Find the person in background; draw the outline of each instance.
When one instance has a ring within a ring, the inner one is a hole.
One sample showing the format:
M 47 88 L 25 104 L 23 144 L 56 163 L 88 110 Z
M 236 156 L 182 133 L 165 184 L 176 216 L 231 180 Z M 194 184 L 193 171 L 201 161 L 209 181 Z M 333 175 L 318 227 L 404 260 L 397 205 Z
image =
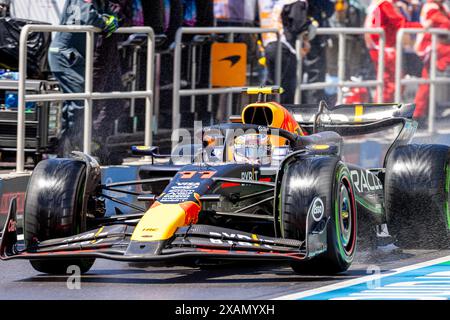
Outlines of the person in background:
M 214 0 L 214 13 L 217 26 L 244 26 L 255 27 L 256 22 L 257 4 L 257 0 L 248 0 L 244 1 L 240 0 Z
M 373 66 L 367 49 L 363 37 L 359 35 L 346 35 L 346 48 L 352 48 L 346 52 L 345 75 L 345 80 L 350 80 L 356 82 L 375 78 Z M 333 28 L 362 28 L 366 17 L 366 11 L 360 0 L 336 0 L 335 15 L 330 19 L 330 23 Z M 327 82 L 339 83 L 338 72 L 338 63 L 337 59 L 339 47 L 337 37 L 331 38 L 332 46 L 328 46 L 327 51 Z M 344 87 L 342 104 L 371 103 L 371 97 L 369 89 L 364 87 Z M 332 105 L 337 103 L 337 96 L 338 88 L 328 88 L 324 90 L 328 97 L 327 101 Z
M 399 0 L 395 2 L 395 5 L 399 11 L 405 18 L 408 21 L 412 21 L 412 13 L 411 9 L 410 2 L 409 0 Z
M 306 31 L 310 21 L 307 16 L 308 10 L 308 2 L 296 0 L 259 0 L 260 28 L 275 28 L 280 30 L 282 45 L 282 61 L 281 84 L 285 91 L 281 98 L 281 103 L 288 104 L 294 103 L 295 94 L 297 82 L 297 53 L 295 49 L 295 42 L 300 33 Z M 267 33 L 262 36 L 267 64 L 268 72 L 268 80 L 271 84 L 275 83 L 275 74 L 277 39 L 276 35 L 272 33 Z M 293 22 L 295 17 L 298 21 L 297 25 L 303 25 L 304 29 L 299 28 L 298 33 L 294 33 L 286 28 L 286 22 Z M 301 54 L 305 56 L 309 50 L 309 40 L 304 36 L 304 47 Z M 292 15 L 285 10 L 289 5 Z M 283 11 L 285 15 L 285 21 L 283 21 Z M 290 6 L 295 5 L 297 9 Z
M 10 8 L 11 0 L 0 0 L 0 17 L 4 17 L 9 16 L 9 12 Z
M 142 7 L 143 9 L 144 25 L 150 27 L 154 30 L 155 34 L 164 34 L 164 0 L 141 0 Z
M 327 70 L 327 60 L 326 49 L 329 44 L 329 36 L 321 35 L 313 38 L 310 43 L 311 48 L 303 62 L 303 77 L 307 79 L 307 83 L 321 82 L 325 82 Z M 319 1 L 309 1 L 308 16 L 317 22 L 319 28 L 326 28 L 330 27 L 330 19 L 335 12 L 335 1 L 327 0 L 323 0 Z M 316 90 L 314 91 L 305 91 L 303 94 L 303 101 L 306 103 L 315 103 L 320 100 L 328 100 L 324 90 Z
M 416 34 L 405 34 L 403 38 L 403 63 L 402 70 L 405 75 L 416 77 L 421 77 L 421 71 L 423 67 L 422 61 L 418 56 L 414 49 L 414 44 L 416 40 Z M 413 0 L 399 0 L 395 2 L 395 4 L 401 14 L 405 17 L 406 21 L 411 22 L 415 22 L 419 23 L 419 19 L 417 15 L 418 14 L 420 15 L 420 10 L 417 12 L 418 5 L 413 5 Z M 414 3 L 418 4 L 418 0 L 414 0 Z
M 422 4 L 420 0 L 410 0 L 410 10 L 411 20 L 409 21 L 416 22 L 420 22 L 420 13 L 422 8 Z
M 408 22 L 402 14 L 400 13 L 395 5 L 393 0 L 372 0 L 372 2 L 368 9 L 365 25 L 366 28 L 382 28 L 385 32 L 386 39 L 385 56 L 385 68 L 383 77 L 384 81 L 383 102 L 394 102 L 395 92 L 395 76 L 396 54 L 396 39 L 397 31 L 401 28 L 421 28 L 420 23 Z M 369 50 L 370 56 L 375 66 L 375 69 L 378 70 L 378 55 L 380 50 L 379 43 L 379 35 L 375 34 L 365 36 L 366 45 Z
M 57 33 L 52 42 L 49 49 L 49 65 L 52 72 L 60 84 L 61 90 L 65 93 L 80 93 L 85 91 L 85 64 L 86 38 L 85 34 L 79 33 Z M 107 2 L 102 0 L 94 0 L 90 1 L 80 0 L 67 0 L 62 15 L 60 25 L 92 25 L 102 30 L 105 36 L 108 37 L 118 28 L 118 19 L 108 11 Z M 65 101 L 62 112 L 62 132 L 59 143 L 59 148 L 58 152 L 59 156 L 67 156 L 72 150 L 80 150 L 82 147 L 84 122 L 83 124 L 84 104 L 80 101 Z
M 144 13 L 143 6 L 141 0 L 132 0 L 132 26 L 144 26 L 145 24 Z
M 96 47 L 94 57 L 94 75 L 93 88 L 94 92 L 104 92 L 125 91 L 122 81 L 122 74 L 121 62 L 118 47 L 119 42 L 126 40 L 127 35 L 117 34 L 100 34 L 96 40 Z M 108 138 L 114 134 L 114 128 L 115 120 L 121 116 L 126 114 L 126 110 L 129 105 L 128 100 L 118 99 L 113 100 L 102 100 L 94 101 L 93 116 L 93 132 L 94 142 L 92 148 L 93 155 L 99 158 L 102 165 L 117 165 L 123 163 L 119 153 L 109 151 Z M 108 12 L 118 18 L 120 25 L 125 27 L 133 25 L 133 0 L 109 0 L 107 7 Z
M 441 28 L 446 30 L 450 30 L 450 12 L 449 7 L 445 4 L 445 0 L 428 0 L 422 8 L 420 20 L 422 24 L 425 28 Z M 422 78 L 429 79 L 429 74 L 431 54 L 431 34 L 427 33 L 423 33 L 418 36 L 415 48 L 419 56 L 424 61 L 424 66 L 422 70 Z M 421 84 L 416 94 L 415 102 L 416 104 L 415 117 L 419 122 L 424 123 L 427 118 L 427 114 L 429 103 L 429 84 Z M 443 72 L 450 68 L 450 40 L 449 36 L 438 37 L 437 52 L 437 70 Z

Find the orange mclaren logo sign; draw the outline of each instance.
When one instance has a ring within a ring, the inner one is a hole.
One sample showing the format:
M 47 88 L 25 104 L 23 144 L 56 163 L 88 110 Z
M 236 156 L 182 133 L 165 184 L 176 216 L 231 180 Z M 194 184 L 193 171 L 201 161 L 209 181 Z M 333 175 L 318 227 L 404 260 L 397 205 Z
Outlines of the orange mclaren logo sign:
M 212 86 L 217 87 L 237 87 L 246 85 L 247 59 L 247 47 L 245 43 L 215 43 L 212 45 L 211 58 L 211 68 Z

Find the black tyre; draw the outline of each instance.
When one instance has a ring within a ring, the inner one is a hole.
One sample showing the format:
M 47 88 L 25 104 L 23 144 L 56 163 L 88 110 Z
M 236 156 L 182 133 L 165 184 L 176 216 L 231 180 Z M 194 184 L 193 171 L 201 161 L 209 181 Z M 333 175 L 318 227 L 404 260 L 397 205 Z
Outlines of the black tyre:
M 385 190 L 387 223 L 389 232 L 395 239 L 397 246 L 407 249 L 437 249 L 450 247 L 450 239 L 449 235 L 450 223 L 449 200 L 450 172 L 450 147 L 442 145 L 407 145 L 396 148 L 389 157 L 386 166 Z
M 327 227 L 327 251 L 307 261 L 301 261 L 292 264 L 293 270 L 299 273 L 320 274 L 334 274 L 346 271 L 352 263 L 356 246 L 357 217 L 356 208 L 351 177 L 348 169 L 338 158 L 328 157 L 312 157 L 291 163 L 287 167 L 283 176 L 281 188 L 281 224 L 283 237 L 301 240 L 305 239 L 306 218 L 313 202 L 317 197 L 322 200 L 324 207 L 324 217 L 330 217 Z
M 31 251 L 34 245 L 45 240 L 68 237 L 85 231 L 85 223 L 81 216 L 84 186 L 86 181 L 86 167 L 85 162 L 67 159 L 53 159 L 40 162 L 34 170 L 29 183 L 25 202 L 24 225 L 24 238 L 26 247 Z M 52 274 L 66 274 L 68 266 L 78 265 L 82 273 L 88 272 L 96 259 L 81 259 L 61 260 L 30 260 L 31 264 L 36 271 Z

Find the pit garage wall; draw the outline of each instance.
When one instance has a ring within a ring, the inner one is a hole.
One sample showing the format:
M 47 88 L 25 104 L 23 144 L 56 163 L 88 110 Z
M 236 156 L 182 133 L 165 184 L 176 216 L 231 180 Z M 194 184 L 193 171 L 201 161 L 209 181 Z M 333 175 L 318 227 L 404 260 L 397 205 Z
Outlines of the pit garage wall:
M 62 14 L 66 0 L 11 0 L 11 16 L 18 18 L 27 19 L 54 24 L 59 24 L 60 18 Z

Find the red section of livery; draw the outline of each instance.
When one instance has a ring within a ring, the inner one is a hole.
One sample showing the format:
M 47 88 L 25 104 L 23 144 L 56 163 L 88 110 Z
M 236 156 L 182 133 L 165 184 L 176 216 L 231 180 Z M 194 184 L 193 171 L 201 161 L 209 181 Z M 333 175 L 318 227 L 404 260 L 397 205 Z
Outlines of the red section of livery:
M 201 210 L 200 195 L 196 194 L 193 196 L 196 198 L 197 202 L 190 201 L 183 203 L 179 204 L 183 209 L 186 215 L 185 221 L 185 225 L 196 224 L 198 221 L 199 215 Z
M 281 126 L 281 129 L 294 133 L 298 134 L 302 136 L 307 135 L 306 132 L 303 131 L 289 111 L 280 105 L 278 106 L 283 109 L 284 115 L 284 119 Z
M 1 198 L 0 207 L 0 215 L 7 215 L 8 213 L 9 208 L 11 200 L 16 197 L 17 199 L 17 214 L 23 214 L 24 210 L 25 196 L 25 192 L 12 192 L 10 193 L 6 193 L 2 194 Z
M 239 183 L 225 182 L 224 184 L 223 182 L 221 186 L 223 189 L 235 187 L 239 187 L 240 185 Z M 257 181 L 264 182 L 270 182 L 271 180 L 271 178 L 261 178 Z

